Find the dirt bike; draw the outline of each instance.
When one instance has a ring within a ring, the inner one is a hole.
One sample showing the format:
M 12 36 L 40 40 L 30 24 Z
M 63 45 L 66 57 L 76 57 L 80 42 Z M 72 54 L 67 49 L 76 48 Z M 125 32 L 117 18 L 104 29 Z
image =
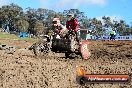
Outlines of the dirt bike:
M 51 51 L 57 53 L 65 53 L 66 58 L 71 58 L 72 56 L 72 58 L 80 56 L 78 57 L 81 58 L 82 58 L 82 51 L 84 54 L 84 51 L 82 50 L 87 49 L 82 47 L 87 44 L 85 42 L 81 43 L 78 43 L 76 38 L 76 34 L 75 32 L 71 30 L 71 31 L 68 32 L 67 37 L 68 38 L 64 38 L 60 36 L 62 35 L 55 33 L 54 33 L 51 35 L 43 35 L 41 39 L 40 39 L 41 41 L 35 44 L 33 50 L 34 50 L 34 54 L 37 56 L 41 56 L 46 55 Z
M 41 56 L 45 55 L 51 51 L 52 51 L 52 47 L 53 43 L 52 45 L 53 41 L 53 40 L 60 39 L 61 39 L 60 35 L 57 33 L 52 33 L 52 35 L 47 35 L 49 34 L 45 35 L 40 35 L 39 38 L 40 40 L 31 46 L 30 49 L 31 51 L 33 49 L 34 54 L 37 56 Z
M 51 46 L 53 37 L 48 35 L 43 35 L 39 36 L 39 41 L 34 44 L 30 47 L 30 50 L 34 50 L 33 51 L 36 56 L 43 56 L 43 55 L 48 53 L 51 49 Z

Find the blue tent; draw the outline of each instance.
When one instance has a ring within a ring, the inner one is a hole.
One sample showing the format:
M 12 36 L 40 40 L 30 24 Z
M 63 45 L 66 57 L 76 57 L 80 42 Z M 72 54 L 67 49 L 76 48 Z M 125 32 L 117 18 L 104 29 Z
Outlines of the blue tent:
M 20 38 L 24 38 L 28 36 L 27 35 L 26 32 L 20 32 L 19 35 Z

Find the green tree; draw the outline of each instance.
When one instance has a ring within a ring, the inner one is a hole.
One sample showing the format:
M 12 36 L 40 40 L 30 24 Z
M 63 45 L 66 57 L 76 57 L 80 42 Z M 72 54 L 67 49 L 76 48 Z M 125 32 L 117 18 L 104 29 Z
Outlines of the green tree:
M 94 35 L 100 36 L 104 34 L 104 30 L 102 24 L 102 22 L 101 21 L 96 19 L 97 18 L 92 18 L 94 19 L 90 19 L 90 25 L 89 30 L 90 28 L 93 32 L 93 36 Z
M 27 20 L 29 24 L 28 32 L 32 34 L 36 33 L 34 31 L 35 21 L 36 23 L 37 19 L 36 17 L 37 17 L 36 13 L 36 9 L 33 9 L 29 7 L 25 9 L 27 10 L 26 11 L 25 14 L 27 18 Z
M 120 35 L 124 35 L 124 33 L 126 30 L 126 24 L 124 20 L 120 20 L 118 31 L 119 31 Z
M 20 30 L 18 31 L 24 32 L 28 32 L 27 28 L 28 30 L 29 25 L 28 21 L 24 20 L 18 20 L 16 24 L 18 29 Z
M 12 3 L 13 4 L 2 6 L 0 13 L 1 13 L 0 16 L 1 18 L 2 16 L 2 24 L 4 24 L 8 26 L 10 31 L 14 30 L 15 29 L 14 26 L 14 21 L 17 20 L 17 19 L 19 16 L 23 11 L 23 9 L 17 5 Z
M 104 22 L 104 27 L 109 28 L 113 28 L 113 25 L 111 20 L 110 17 L 104 17 L 106 16 L 102 17 L 102 18 Z
M 0 16 L 0 28 L 2 28 L 2 18 Z
M 47 9 L 39 8 L 35 11 L 35 12 L 37 20 L 44 21 L 46 20 L 48 14 L 48 10 Z
M 42 33 L 43 33 L 45 27 L 44 26 L 42 21 L 37 21 L 35 22 L 34 31 L 36 36 L 37 34 L 37 36 Z

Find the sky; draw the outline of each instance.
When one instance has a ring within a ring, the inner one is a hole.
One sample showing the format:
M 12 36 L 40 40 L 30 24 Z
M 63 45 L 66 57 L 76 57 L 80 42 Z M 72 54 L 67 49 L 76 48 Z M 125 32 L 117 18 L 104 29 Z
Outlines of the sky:
M 132 11 L 131 13 L 132 7 L 132 0 L 0 0 L 0 8 L 3 5 L 8 5 L 6 4 L 14 3 L 20 6 L 24 9 L 28 7 L 35 8 L 35 9 L 40 8 L 46 8 L 52 10 L 54 10 L 58 12 L 63 12 L 64 10 L 73 9 L 78 9 L 83 12 L 85 13 L 85 14 L 88 18 L 92 18 L 96 17 L 96 18 L 101 20 L 102 16 L 107 16 L 111 17 L 112 21 L 114 19 L 118 21 L 118 20 L 122 19 L 126 21 L 126 23 L 130 25 L 130 24 L 132 21 Z

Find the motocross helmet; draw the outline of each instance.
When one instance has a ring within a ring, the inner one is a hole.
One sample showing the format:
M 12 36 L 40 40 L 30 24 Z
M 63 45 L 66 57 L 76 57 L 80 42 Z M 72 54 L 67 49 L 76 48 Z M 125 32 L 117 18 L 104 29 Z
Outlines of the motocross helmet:
M 74 14 L 70 13 L 66 16 L 70 17 L 68 16 L 73 17 L 74 17 Z
M 53 21 L 53 25 L 56 26 L 60 25 L 60 19 L 58 18 L 54 18 Z
M 67 15 L 68 19 L 68 20 L 72 20 L 74 18 L 74 14 L 71 13 Z

